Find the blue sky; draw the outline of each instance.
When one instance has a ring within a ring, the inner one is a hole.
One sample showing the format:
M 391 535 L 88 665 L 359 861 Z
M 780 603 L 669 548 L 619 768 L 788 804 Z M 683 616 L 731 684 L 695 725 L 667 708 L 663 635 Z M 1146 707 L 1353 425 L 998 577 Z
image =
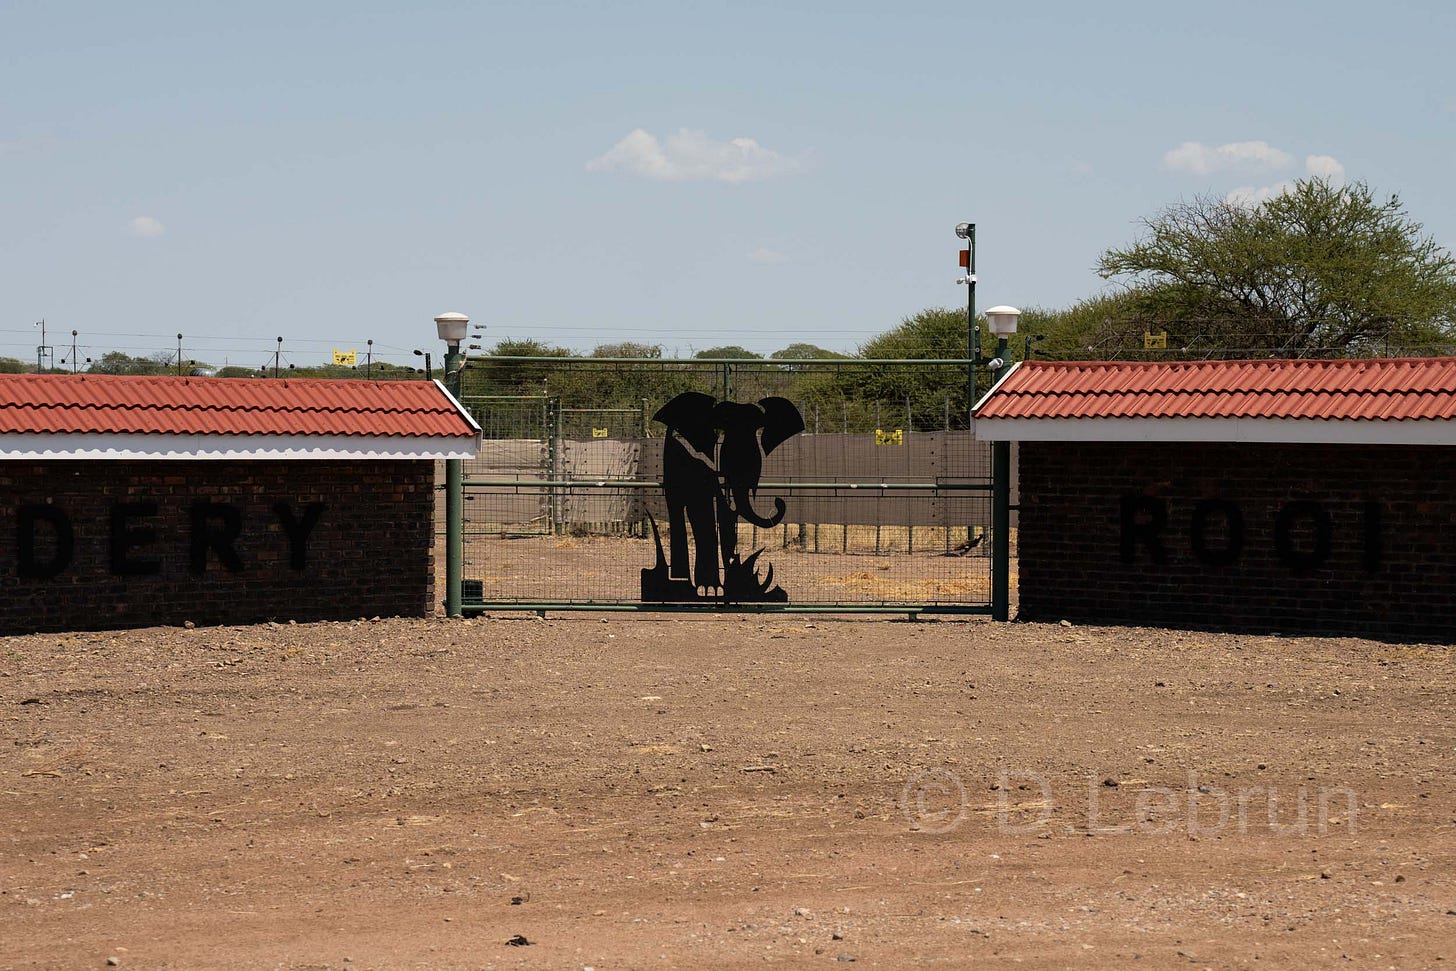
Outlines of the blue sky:
M 634 339 L 685 354 L 730 342 L 765 354 L 798 340 L 846 351 L 926 306 L 958 306 L 955 223 L 978 223 L 979 305 L 1065 306 L 1106 286 L 1091 270 L 1101 250 L 1136 238 L 1139 219 L 1195 193 L 1258 195 L 1311 171 L 1396 193 L 1443 246 L 1456 246 L 1456 72 L 1450 65 L 1456 6 L 1446 2 L 998 3 L 380 3 L 0 2 L 0 355 L 33 359 L 42 317 L 62 358 L 76 328 L 82 354 L 167 352 L 182 331 L 188 357 L 261 365 L 283 335 L 285 358 L 302 366 L 348 346 L 405 364 L 412 348 L 435 349 L 433 314 L 456 309 L 487 325 L 485 339 L 534 338 L 587 351 L 599 343 Z

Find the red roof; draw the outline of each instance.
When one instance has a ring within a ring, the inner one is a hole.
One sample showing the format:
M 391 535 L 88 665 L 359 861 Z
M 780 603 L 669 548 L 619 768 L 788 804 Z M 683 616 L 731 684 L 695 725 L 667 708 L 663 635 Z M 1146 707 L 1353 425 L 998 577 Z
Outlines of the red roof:
M 1456 418 L 1456 358 L 1422 359 L 1275 360 L 1176 362 L 1027 362 L 1015 367 L 974 412 L 977 419 L 1168 418 L 1224 418 L 1374 420 L 1385 421 Z
M 90 434 L 364 436 L 461 439 L 476 435 L 454 400 L 430 381 L 375 382 L 362 380 L 208 378 L 204 377 L 0 374 L 0 434 Z

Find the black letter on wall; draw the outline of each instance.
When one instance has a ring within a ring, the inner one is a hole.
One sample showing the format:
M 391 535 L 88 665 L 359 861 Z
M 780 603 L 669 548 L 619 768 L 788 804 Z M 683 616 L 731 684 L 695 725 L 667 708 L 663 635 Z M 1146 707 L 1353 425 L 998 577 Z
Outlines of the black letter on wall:
M 229 572 L 237 573 L 244 569 L 243 563 L 233 546 L 242 531 L 242 517 L 240 511 L 230 505 L 201 500 L 193 503 L 191 509 L 190 571 L 196 575 L 205 573 L 209 548 L 215 552 L 219 560 Z M 220 521 L 219 525 L 213 526 L 212 520 Z
M 1240 508 L 1232 501 L 1221 499 L 1205 499 L 1195 503 L 1190 524 L 1190 545 L 1195 557 L 1201 562 L 1211 566 L 1224 566 L 1234 563 L 1240 555 L 1243 544 L 1243 520 Z M 1225 523 L 1226 539 L 1225 546 L 1221 549 L 1209 548 L 1205 534 L 1210 518 L 1215 515 L 1221 515 Z
M 72 561 L 74 550 L 74 532 L 70 521 L 66 514 L 53 506 L 38 504 L 20 505 L 17 516 L 18 576 L 27 579 L 50 579 L 60 574 Z M 37 560 L 36 539 L 36 524 L 43 521 L 49 524 L 54 536 L 54 550 L 48 562 L 42 563 Z
M 159 560 L 136 560 L 128 557 L 128 551 L 154 543 L 158 537 L 154 526 L 129 526 L 127 520 L 133 517 L 148 517 L 157 515 L 158 505 L 152 501 L 117 503 L 110 510 L 110 570 L 116 576 L 146 576 L 160 574 L 161 564 Z
M 305 508 L 301 519 L 295 520 L 290 504 L 286 501 L 280 501 L 273 507 L 287 535 L 290 548 L 290 565 L 293 570 L 303 571 L 307 564 L 307 540 L 325 510 L 325 504 L 316 502 L 308 504 Z
M 1167 516 L 1166 503 L 1160 498 L 1130 493 L 1123 496 L 1121 502 L 1121 526 L 1120 555 L 1123 563 L 1134 563 L 1137 542 L 1146 545 L 1151 562 L 1160 565 L 1166 563 L 1166 554 L 1160 535 L 1166 526 Z M 1146 522 L 1139 522 L 1139 516 L 1146 516 Z
M 1297 573 L 1307 572 L 1319 566 L 1328 556 L 1331 548 L 1332 530 L 1329 515 L 1318 502 L 1311 500 L 1297 500 L 1289 503 L 1280 510 L 1276 519 L 1274 533 L 1276 551 L 1281 562 Z M 1313 530 L 1314 547 L 1306 551 L 1296 550 L 1292 536 L 1296 523 L 1300 519 L 1308 520 Z

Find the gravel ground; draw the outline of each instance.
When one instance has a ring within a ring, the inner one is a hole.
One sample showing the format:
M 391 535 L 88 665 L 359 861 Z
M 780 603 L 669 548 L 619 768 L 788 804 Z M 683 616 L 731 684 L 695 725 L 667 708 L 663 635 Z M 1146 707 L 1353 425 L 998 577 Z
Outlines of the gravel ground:
M 0 637 L 0 711 L 7 739 L 0 753 L 0 965 L 17 967 L 554 968 L 992 965 L 1060 967 L 1429 967 L 1456 956 L 1456 867 L 1452 648 L 1337 640 L 958 621 L 500 616 L 469 621 L 404 620 Z

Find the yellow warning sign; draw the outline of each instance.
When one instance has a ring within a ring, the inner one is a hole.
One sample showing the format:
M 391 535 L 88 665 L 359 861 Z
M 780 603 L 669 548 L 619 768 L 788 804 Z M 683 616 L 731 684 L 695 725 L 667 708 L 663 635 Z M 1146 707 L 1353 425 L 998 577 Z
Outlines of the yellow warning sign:
M 592 438 L 607 438 L 609 435 L 609 428 L 598 428 L 592 427 Z
M 903 445 L 903 429 L 897 429 L 889 431 L 880 429 L 876 429 L 875 436 L 875 444 L 878 446 L 899 446 Z
M 1144 332 L 1144 349 L 1166 349 L 1167 345 L 1167 331 L 1161 331 L 1156 334 L 1146 331 Z
M 333 351 L 333 364 L 343 366 L 355 366 L 357 363 L 357 352 L 354 350 L 341 351 L 335 348 Z

